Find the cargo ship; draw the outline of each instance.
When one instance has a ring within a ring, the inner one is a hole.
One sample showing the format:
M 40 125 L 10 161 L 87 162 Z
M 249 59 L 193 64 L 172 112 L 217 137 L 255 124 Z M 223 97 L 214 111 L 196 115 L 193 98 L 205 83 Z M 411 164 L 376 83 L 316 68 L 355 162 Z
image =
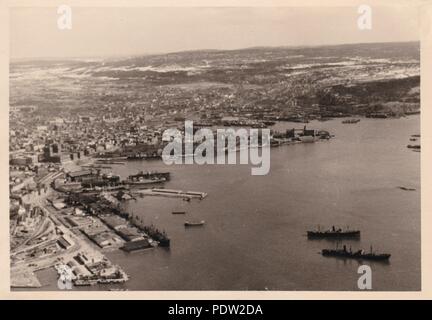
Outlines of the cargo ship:
M 307 231 L 307 235 L 309 239 L 322 238 L 359 238 L 360 236 L 360 231 L 358 230 L 348 230 L 350 229 L 343 230 L 340 228 L 335 228 L 333 225 L 332 228 L 328 230 L 322 231 L 318 229 L 319 230 L 311 231 Z
M 149 235 L 149 237 L 158 242 L 160 247 L 169 247 L 170 245 L 170 240 L 165 232 L 166 231 L 161 231 L 152 225 L 148 226 L 144 226 L 139 228 Z
M 360 250 L 353 252 L 350 247 L 350 251 L 349 249 L 348 251 L 345 244 L 342 249 L 323 249 L 321 253 L 324 256 L 338 257 L 355 259 L 362 260 L 368 260 L 385 261 L 389 259 L 391 255 L 392 254 L 384 253 L 378 254 L 372 251 L 372 246 L 369 253 L 365 253 L 364 250 Z
M 154 248 L 154 245 L 147 240 L 149 239 L 141 239 L 143 240 L 130 241 L 125 243 L 121 248 L 123 250 L 127 252 L 130 252 L 139 250 L 150 249 Z
M 163 182 L 169 181 L 170 177 L 170 173 L 168 172 L 144 172 L 142 171 L 134 175 L 130 175 L 127 179 L 122 182 L 130 186 L 138 186 L 152 184 L 165 183 Z

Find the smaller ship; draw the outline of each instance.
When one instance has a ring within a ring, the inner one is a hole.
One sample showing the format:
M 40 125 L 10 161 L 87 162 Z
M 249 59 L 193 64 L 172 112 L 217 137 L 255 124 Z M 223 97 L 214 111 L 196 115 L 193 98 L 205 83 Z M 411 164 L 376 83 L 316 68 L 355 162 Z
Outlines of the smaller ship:
M 343 120 L 342 123 L 345 124 L 354 124 L 360 122 L 360 119 L 346 119 L 348 120 Z
M 348 251 L 345 244 L 342 249 L 323 249 L 321 253 L 324 256 L 338 257 L 355 259 L 362 260 L 372 260 L 381 261 L 388 260 L 392 254 L 384 253 L 379 254 L 372 251 L 372 245 L 369 253 L 365 253 L 364 250 L 358 250 L 353 252 L 350 247 Z
M 187 212 L 183 211 L 172 211 L 172 214 L 184 214 Z
M 337 228 L 333 225 L 332 228 L 328 230 L 322 231 L 318 228 L 318 230 L 314 231 L 307 231 L 307 235 L 309 239 L 326 238 L 359 238 L 360 236 L 360 231 L 358 230 L 351 230 L 347 229 L 343 230 L 341 228 Z
M 185 227 L 198 226 L 202 226 L 206 223 L 205 222 L 203 219 L 202 221 L 196 222 L 191 222 L 187 221 L 184 223 Z
M 416 191 L 416 189 L 411 187 L 409 187 L 399 186 L 398 188 L 405 191 Z
M 407 148 L 414 149 L 421 149 L 421 146 L 419 145 L 407 145 Z
M 377 113 L 372 113 L 366 114 L 366 118 L 387 118 L 389 117 L 388 114 L 384 113 L 379 113 L 379 112 Z

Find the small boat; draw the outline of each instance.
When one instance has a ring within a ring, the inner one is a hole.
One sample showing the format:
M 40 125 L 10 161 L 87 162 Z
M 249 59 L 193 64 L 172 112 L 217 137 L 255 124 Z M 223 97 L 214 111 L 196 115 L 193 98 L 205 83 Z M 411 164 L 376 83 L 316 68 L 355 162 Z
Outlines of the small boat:
M 419 145 L 407 145 L 407 148 L 414 149 L 421 149 L 421 146 Z
M 163 178 L 158 179 L 158 178 L 156 179 L 143 179 L 136 181 L 125 180 L 124 183 L 125 184 L 133 187 L 134 186 L 140 186 L 152 184 L 157 184 L 166 182 L 167 181 Z
M 196 222 L 191 222 L 187 221 L 184 223 L 185 227 L 194 226 L 202 226 L 206 223 L 205 222 L 203 219 L 202 221 Z
M 187 212 L 183 211 L 172 211 L 172 214 L 184 214 Z
M 416 191 L 416 189 L 414 188 L 409 187 L 399 186 L 398 188 L 405 191 Z
M 360 119 L 350 119 L 342 121 L 343 124 L 354 124 L 360 122 Z

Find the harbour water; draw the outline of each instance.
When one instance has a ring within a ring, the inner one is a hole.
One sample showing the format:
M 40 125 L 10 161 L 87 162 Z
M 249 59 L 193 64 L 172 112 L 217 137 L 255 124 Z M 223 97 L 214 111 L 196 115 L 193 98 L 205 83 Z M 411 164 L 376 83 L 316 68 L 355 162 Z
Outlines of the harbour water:
M 340 118 L 324 122 L 311 121 L 307 127 L 327 130 L 336 136 L 332 140 L 306 144 L 289 145 L 271 149 L 271 167 L 268 176 L 251 176 L 250 165 L 181 165 L 167 166 L 161 161 L 133 161 L 123 165 L 114 165 L 112 171 L 124 178 L 141 170 L 171 171 L 171 180 L 165 184 L 166 188 L 201 191 L 209 194 L 204 200 L 185 201 L 162 197 L 147 197 L 128 202 L 127 209 L 142 218 L 146 224 L 152 223 L 167 232 L 171 239 L 171 248 L 129 253 L 120 250 L 106 253 L 110 259 L 121 266 L 131 277 L 127 283 L 115 286 L 82 287 L 78 290 L 118 288 L 133 290 L 357 290 L 358 268 L 361 264 L 369 264 L 372 270 L 372 286 L 374 290 L 421 290 L 420 223 L 420 153 L 407 148 L 411 134 L 420 134 L 420 116 L 411 116 L 399 119 L 362 119 L 358 124 L 342 124 Z M 324 248 L 334 248 L 343 244 L 368 251 L 371 245 L 375 251 L 391 253 L 390 262 L 361 262 L 321 256 L 319 252 Z M 323 228 L 333 225 L 361 230 L 361 239 L 339 242 L 328 240 L 307 240 L 306 230 L 315 228 L 319 225 Z M 184 220 L 206 220 L 205 227 L 184 228 Z M 301 123 L 277 123 L 274 129 L 303 128 Z M 398 185 L 417 189 L 413 191 L 400 190 Z M 186 211 L 186 215 L 173 215 L 171 211 Z

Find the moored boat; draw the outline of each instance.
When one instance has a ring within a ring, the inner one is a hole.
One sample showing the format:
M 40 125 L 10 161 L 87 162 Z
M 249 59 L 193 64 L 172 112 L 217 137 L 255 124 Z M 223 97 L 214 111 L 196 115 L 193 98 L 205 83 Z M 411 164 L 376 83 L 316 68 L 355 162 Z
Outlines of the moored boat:
M 161 179 L 143 179 L 135 181 L 134 181 L 127 180 L 123 183 L 130 186 L 139 186 L 153 184 L 157 184 L 166 182 L 167 181 L 163 178 L 159 178 Z
M 345 124 L 354 124 L 360 122 L 360 119 L 349 119 L 347 120 L 343 120 L 342 123 Z
M 414 149 L 421 149 L 421 146 L 419 145 L 407 145 L 407 148 Z
M 127 252 L 130 252 L 140 250 L 151 249 L 155 247 L 147 240 L 149 239 L 141 239 L 143 240 L 138 240 L 126 242 L 121 248 L 123 250 Z
M 185 227 L 194 226 L 202 226 L 206 223 L 205 222 L 203 219 L 202 221 L 196 222 L 191 222 L 187 221 L 184 223 Z

